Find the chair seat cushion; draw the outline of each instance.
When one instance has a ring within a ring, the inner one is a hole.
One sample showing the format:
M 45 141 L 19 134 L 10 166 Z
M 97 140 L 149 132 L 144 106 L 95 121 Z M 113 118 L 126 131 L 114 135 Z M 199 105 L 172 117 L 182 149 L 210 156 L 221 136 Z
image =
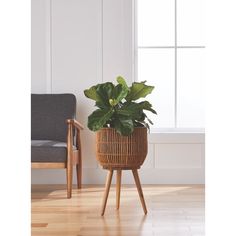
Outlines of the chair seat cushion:
M 57 141 L 51 140 L 31 140 L 31 162 L 66 162 L 67 158 L 67 144 L 64 142 Z M 76 148 L 74 147 L 73 147 L 74 149 Z

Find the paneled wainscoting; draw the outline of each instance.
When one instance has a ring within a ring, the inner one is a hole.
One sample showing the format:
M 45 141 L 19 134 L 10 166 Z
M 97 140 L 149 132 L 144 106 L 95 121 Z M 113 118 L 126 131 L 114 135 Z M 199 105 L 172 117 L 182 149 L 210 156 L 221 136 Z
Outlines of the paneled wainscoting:
M 200 133 L 196 134 L 184 133 L 180 134 L 174 133 L 153 133 L 148 136 L 149 142 L 148 155 L 142 167 L 139 171 L 140 179 L 143 184 L 204 184 L 205 174 L 205 167 L 204 134 Z M 83 184 L 101 184 L 105 183 L 107 171 L 98 166 L 95 156 L 95 139 L 94 141 L 95 134 L 90 131 L 84 131 L 82 135 L 83 155 Z M 65 172 L 64 170 L 32 170 L 32 184 L 66 184 Z M 124 171 L 123 176 L 122 183 L 127 184 L 134 184 L 132 173 L 129 171 Z M 74 174 L 74 185 L 76 182 L 76 177 Z M 86 138 L 86 133 L 89 133 L 88 138 Z

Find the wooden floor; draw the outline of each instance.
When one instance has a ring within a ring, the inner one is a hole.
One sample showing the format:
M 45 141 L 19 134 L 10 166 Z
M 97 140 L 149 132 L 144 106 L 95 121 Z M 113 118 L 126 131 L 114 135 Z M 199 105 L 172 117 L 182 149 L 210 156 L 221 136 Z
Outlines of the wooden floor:
M 145 217 L 136 189 L 134 185 L 126 186 L 122 186 L 121 193 L 120 211 L 116 210 L 115 186 L 111 187 L 105 215 L 102 218 L 100 215 L 104 186 L 83 186 L 82 190 L 77 190 L 75 185 L 74 187 L 72 199 L 66 199 L 66 193 L 65 186 L 59 185 L 34 185 L 32 188 L 32 236 L 47 236 L 51 235 L 64 236 L 80 236 L 84 235 L 99 236 L 109 236 L 113 235 L 120 236 L 128 236 L 139 235 L 148 236 L 152 235 L 165 236 L 204 236 L 204 186 L 200 185 L 144 185 L 143 190 L 148 210 L 148 214 Z

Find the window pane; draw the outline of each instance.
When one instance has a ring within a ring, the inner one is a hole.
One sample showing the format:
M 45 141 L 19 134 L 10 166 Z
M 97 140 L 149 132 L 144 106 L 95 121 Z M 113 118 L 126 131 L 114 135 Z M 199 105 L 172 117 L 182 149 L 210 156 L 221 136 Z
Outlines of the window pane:
M 202 0 L 178 0 L 177 3 L 177 45 L 180 46 L 201 46 L 205 45 L 204 42 L 204 36 L 202 20 L 203 20 L 203 8 L 202 4 L 203 4 Z
M 204 76 L 203 66 L 204 64 L 204 49 L 178 49 L 177 58 L 178 65 L 177 70 L 177 77 L 178 81 L 177 86 L 177 126 L 184 128 L 204 128 Z
M 175 25 L 174 18 L 174 0 L 138 0 L 138 46 L 174 46 L 174 31 L 175 33 L 174 26 Z
M 149 117 L 154 122 L 153 128 L 174 128 L 174 49 L 138 49 L 138 80 L 141 81 L 147 80 L 147 84 L 154 85 L 155 87 L 152 94 L 148 95 L 147 99 L 153 104 L 155 110 L 157 111 L 158 115 L 152 115 L 152 113 L 147 112 Z

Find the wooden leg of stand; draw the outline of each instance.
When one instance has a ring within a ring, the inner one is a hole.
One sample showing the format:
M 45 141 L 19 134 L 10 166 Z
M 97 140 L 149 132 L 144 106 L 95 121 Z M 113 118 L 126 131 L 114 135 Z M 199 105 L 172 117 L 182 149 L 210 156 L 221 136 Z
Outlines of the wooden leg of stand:
M 121 182 L 121 176 L 122 170 L 117 170 L 117 174 L 116 189 L 116 208 L 119 209 L 120 203 L 120 196 Z
M 113 171 L 112 169 L 110 170 L 109 171 L 107 175 L 106 185 L 105 190 L 103 201 L 102 208 L 101 216 L 103 216 L 105 211 L 107 201 L 109 193 L 111 183 L 112 179 Z
M 144 213 L 147 214 L 147 211 L 145 202 L 141 186 L 138 173 L 137 169 L 134 169 L 132 170 L 136 185 L 139 195 L 140 199 L 143 209 Z

